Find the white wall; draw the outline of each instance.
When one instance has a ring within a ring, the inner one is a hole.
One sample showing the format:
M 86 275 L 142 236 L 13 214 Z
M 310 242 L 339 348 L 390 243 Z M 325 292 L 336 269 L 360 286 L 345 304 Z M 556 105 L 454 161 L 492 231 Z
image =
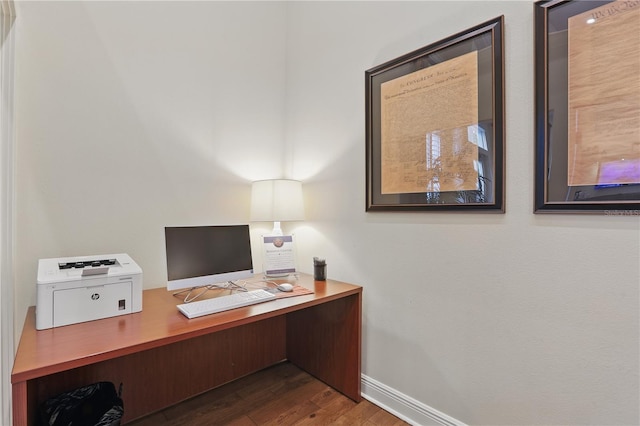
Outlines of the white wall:
M 283 136 L 285 44 L 284 3 L 266 2 L 213 3 L 205 2 L 19 2 L 18 9 L 19 30 L 17 52 L 18 219 L 17 264 L 17 327 L 21 328 L 27 306 L 34 304 L 38 258 L 127 252 L 143 267 L 145 288 L 166 285 L 164 253 L 164 225 L 248 223 L 250 181 L 280 176 Z
M 27 306 L 35 303 L 36 259 L 54 256 L 127 251 L 143 266 L 147 288 L 165 285 L 162 227 L 174 224 L 248 222 L 249 181 L 282 175 L 304 180 L 308 221 L 289 228 L 297 233 L 300 267 L 310 273 L 312 256 L 327 257 L 329 277 L 364 285 L 363 373 L 393 389 L 468 424 L 638 424 L 640 217 L 533 215 L 533 9 L 531 1 L 410 2 L 22 2 L 18 3 L 17 74 L 17 180 L 16 327 L 19 332 Z M 364 70 L 502 14 L 506 19 L 507 201 L 505 214 L 364 213 Z
M 298 241 L 305 241 L 303 257 L 326 256 L 329 276 L 364 285 L 363 373 L 429 406 L 469 424 L 639 424 L 638 404 L 640 241 L 640 217 L 533 215 L 533 7 L 530 1 L 433 1 L 421 2 L 295 2 L 288 7 L 287 134 L 295 176 L 304 180 L 310 218 L 298 232 Z M 505 15 L 507 196 L 506 215 L 365 213 L 364 70 L 503 14 Z

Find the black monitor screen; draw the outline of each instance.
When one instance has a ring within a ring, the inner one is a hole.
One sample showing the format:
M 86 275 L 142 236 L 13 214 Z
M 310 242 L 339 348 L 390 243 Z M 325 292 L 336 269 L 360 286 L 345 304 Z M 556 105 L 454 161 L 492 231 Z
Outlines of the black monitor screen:
M 253 274 L 253 270 L 249 229 L 249 225 L 231 225 L 223 226 L 165 227 L 165 236 L 168 283 L 167 287 L 171 290 L 176 289 L 201 286 L 232 280 L 250 278 Z

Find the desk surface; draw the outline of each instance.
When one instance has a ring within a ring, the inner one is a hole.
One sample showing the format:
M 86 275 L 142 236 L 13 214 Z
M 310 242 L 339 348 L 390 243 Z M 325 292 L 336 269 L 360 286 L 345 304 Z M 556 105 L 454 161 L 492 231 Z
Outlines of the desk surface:
M 299 310 L 362 292 L 362 287 L 333 280 L 315 281 L 309 275 L 301 274 L 295 284 L 311 289 L 313 294 L 278 299 L 268 302 L 189 320 L 180 313 L 175 306 L 183 301 L 164 288 L 145 290 L 143 297 L 143 310 L 137 313 L 39 331 L 35 329 L 35 307 L 29 308 L 11 376 L 11 383 L 16 383 L 99 362 L 189 339 L 199 336 Z M 248 288 L 258 288 L 267 284 L 250 284 Z

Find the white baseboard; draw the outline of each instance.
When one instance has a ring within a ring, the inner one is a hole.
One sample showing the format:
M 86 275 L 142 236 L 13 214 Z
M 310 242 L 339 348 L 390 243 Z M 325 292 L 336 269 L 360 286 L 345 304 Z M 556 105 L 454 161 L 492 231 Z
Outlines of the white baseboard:
M 363 374 L 361 377 L 362 397 L 407 422 L 413 425 L 436 426 L 466 426 L 465 424 L 441 412 L 375 380 Z

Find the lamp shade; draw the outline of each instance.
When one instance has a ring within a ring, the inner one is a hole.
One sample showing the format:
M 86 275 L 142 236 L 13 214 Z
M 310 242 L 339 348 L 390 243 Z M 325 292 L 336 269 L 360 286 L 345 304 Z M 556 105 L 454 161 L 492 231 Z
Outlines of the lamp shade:
M 273 180 L 264 180 L 253 182 L 252 186 L 251 205 L 251 213 L 250 217 L 252 221 L 274 222 L 287 221 L 299 221 L 304 219 L 304 208 L 302 190 L 302 184 L 300 181 L 284 179 L 275 179 Z

